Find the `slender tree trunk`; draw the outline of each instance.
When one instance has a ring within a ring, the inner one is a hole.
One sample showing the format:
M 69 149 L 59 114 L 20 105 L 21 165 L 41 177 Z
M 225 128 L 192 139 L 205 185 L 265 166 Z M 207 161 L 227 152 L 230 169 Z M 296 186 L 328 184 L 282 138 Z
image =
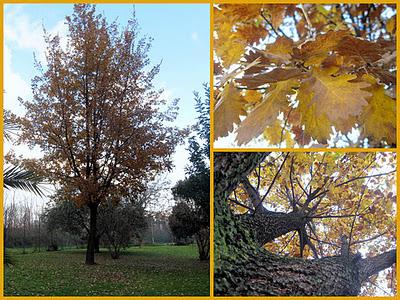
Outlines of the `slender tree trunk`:
M 329 257 L 320 259 L 308 260 L 298 258 L 282 257 L 269 252 L 260 247 L 261 240 L 267 240 L 298 226 L 287 225 L 288 216 L 283 217 L 284 221 L 264 224 L 268 227 L 275 225 L 285 227 L 285 230 L 267 228 L 263 231 L 269 234 L 258 234 L 259 229 L 252 226 L 263 226 L 263 218 L 259 219 L 257 224 L 244 218 L 233 215 L 227 204 L 227 198 L 244 176 L 253 170 L 268 154 L 264 153 L 216 153 L 214 161 L 215 188 L 214 192 L 215 202 L 215 233 L 214 237 L 215 251 L 215 295 L 313 295 L 317 296 L 340 295 L 358 295 L 363 281 L 367 280 L 369 276 L 391 266 L 396 261 L 396 250 L 392 250 L 377 256 L 361 259 L 361 255 L 352 255 Z M 293 214 L 294 224 L 298 221 Z
M 25 212 L 24 218 L 23 233 L 23 254 L 27 253 L 26 252 L 25 250 L 26 236 L 26 214 Z
M 95 263 L 95 248 L 97 232 L 97 212 L 98 204 L 96 203 L 91 203 L 90 205 L 89 203 L 90 215 L 90 223 L 88 240 L 85 264 L 90 265 L 94 265 Z
M 150 222 L 151 226 L 151 236 L 152 244 L 155 244 L 154 235 L 154 231 L 153 222 L 154 224 L 153 219 L 153 217 L 151 217 L 151 224 Z
M 208 260 L 209 258 L 210 241 L 209 238 L 209 228 L 202 228 L 199 232 L 195 234 L 196 243 L 198 247 L 199 257 L 200 260 Z
M 38 221 L 38 236 L 39 234 L 38 243 L 38 252 L 42 251 L 41 250 L 41 219 L 39 216 Z

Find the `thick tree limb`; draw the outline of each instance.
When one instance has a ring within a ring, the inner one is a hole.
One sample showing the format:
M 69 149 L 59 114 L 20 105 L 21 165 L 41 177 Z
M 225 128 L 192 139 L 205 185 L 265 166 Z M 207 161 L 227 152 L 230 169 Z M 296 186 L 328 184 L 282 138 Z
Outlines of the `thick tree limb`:
M 376 256 L 363 259 L 359 262 L 359 274 L 360 282 L 366 281 L 369 277 L 393 265 L 396 261 L 396 249 L 394 249 Z

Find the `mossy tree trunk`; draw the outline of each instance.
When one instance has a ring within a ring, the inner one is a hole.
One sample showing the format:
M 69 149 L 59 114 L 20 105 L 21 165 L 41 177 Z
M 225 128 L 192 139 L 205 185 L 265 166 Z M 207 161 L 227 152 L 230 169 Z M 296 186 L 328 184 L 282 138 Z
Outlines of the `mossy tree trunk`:
M 269 153 L 216 153 L 214 163 L 215 233 L 214 237 L 215 249 L 215 295 L 222 295 L 359 295 L 361 284 L 370 276 L 390 266 L 395 262 L 396 252 L 393 250 L 374 257 L 363 259 L 358 255 L 339 256 L 310 260 L 277 256 L 265 250 L 259 246 L 269 234 L 268 238 L 289 232 L 290 226 L 295 230 L 301 222 L 293 215 L 280 216 L 281 225 L 277 222 L 269 223 L 267 215 L 257 221 L 257 228 L 262 225 L 266 226 L 265 234 L 253 234 L 256 230 L 248 219 L 244 223 L 242 218 L 233 215 L 227 204 L 227 198 L 243 178 L 256 167 L 258 163 L 264 160 Z M 278 226 L 285 226 L 284 230 L 280 228 L 268 228 L 272 224 Z M 288 226 L 290 219 L 294 220 L 293 225 Z

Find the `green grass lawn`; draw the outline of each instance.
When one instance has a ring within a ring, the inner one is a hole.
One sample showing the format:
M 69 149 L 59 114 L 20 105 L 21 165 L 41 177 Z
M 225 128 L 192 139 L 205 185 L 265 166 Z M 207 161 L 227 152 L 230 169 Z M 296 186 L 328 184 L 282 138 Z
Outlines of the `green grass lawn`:
M 209 263 L 199 261 L 197 257 L 197 249 L 195 245 L 179 246 L 162 245 L 160 246 L 149 246 L 128 248 L 119 259 L 113 260 L 105 249 L 96 256 L 96 265 L 90 266 L 84 265 L 85 250 L 72 249 L 54 252 L 46 252 L 22 254 L 20 250 L 9 249 L 9 252 L 15 261 L 15 266 L 5 267 L 5 277 L 4 296 L 21 295 L 75 296 L 96 295 L 209 295 Z

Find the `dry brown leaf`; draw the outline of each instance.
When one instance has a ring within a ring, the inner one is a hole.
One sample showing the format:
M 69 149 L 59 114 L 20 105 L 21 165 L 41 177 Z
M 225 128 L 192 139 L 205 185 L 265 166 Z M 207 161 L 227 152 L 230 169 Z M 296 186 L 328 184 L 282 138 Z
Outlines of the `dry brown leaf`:
M 298 144 L 302 145 L 306 145 L 310 143 L 311 141 L 311 136 L 305 132 L 302 128 L 302 126 L 298 126 L 298 125 L 292 127 L 292 132 L 293 132 L 295 136 L 295 140 Z
M 248 44 L 259 43 L 260 40 L 265 38 L 268 36 L 268 32 L 265 27 L 260 24 L 257 27 L 257 25 L 253 23 L 251 24 L 246 24 L 239 27 L 238 26 L 237 33 L 238 37 L 239 37 L 247 42 Z
M 338 44 L 336 49 L 338 53 L 346 58 L 350 62 L 357 65 L 361 65 L 370 64 L 380 59 L 384 53 L 381 47 L 377 43 L 364 40 L 351 36 L 346 36 Z
M 285 68 L 287 69 L 280 68 L 276 68 L 271 71 L 266 73 L 257 74 L 253 76 L 249 75 L 244 75 L 242 78 L 235 80 L 241 85 L 247 86 L 247 88 L 252 89 L 257 88 L 264 85 L 268 83 L 272 83 L 280 81 L 284 81 L 293 78 L 297 78 L 305 76 L 307 73 L 303 72 L 297 68 Z
M 278 37 L 274 43 L 267 45 L 266 49 L 264 50 L 263 55 L 270 60 L 270 61 L 280 65 L 281 64 L 286 64 L 290 63 L 290 60 L 293 53 L 293 40 L 289 38 L 283 37 Z
M 305 66 L 319 66 L 322 62 L 327 57 L 329 53 L 335 49 L 337 45 L 344 37 L 349 35 L 349 31 L 341 30 L 339 31 L 330 31 L 325 34 L 317 36 L 314 41 L 309 41 L 302 45 L 301 48 L 296 48 L 292 51 L 294 52 L 293 57 L 304 62 Z

